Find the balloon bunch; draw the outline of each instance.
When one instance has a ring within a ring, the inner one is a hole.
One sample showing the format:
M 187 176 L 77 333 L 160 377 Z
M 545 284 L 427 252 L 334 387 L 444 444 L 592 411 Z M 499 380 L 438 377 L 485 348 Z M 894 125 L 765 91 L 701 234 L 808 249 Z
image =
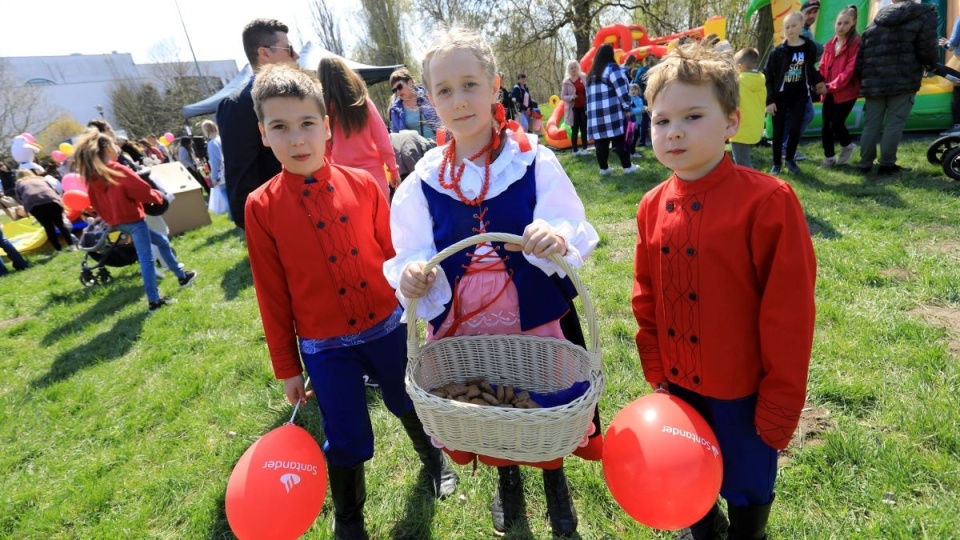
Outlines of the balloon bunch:
M 78 216 L 85 210 L 90 207 L 91 202 L 88 193 L 88 189 L 84 179 L 79 173 L 67 173 L 60 182 L 65 191 L 62 196 L 62 200 L 66 207 L 69 215 Z
M 170 132 L 166 132 L 157 140 L 164 146 L 168 146 L 173 143 L 175 139 L 174 135 Z
M 73 145 L 67 142 L 62 142 L 58 147 L 58 149 L 51 152 L 51 156 L 57 163 L 61 163 L 71 156 L 74 151 Z

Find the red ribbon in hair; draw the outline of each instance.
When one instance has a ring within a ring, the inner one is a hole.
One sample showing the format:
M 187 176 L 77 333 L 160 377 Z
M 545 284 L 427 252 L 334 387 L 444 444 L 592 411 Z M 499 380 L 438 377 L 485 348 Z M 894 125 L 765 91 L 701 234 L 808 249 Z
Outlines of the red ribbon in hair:
M 504 130 L 502 129 L 509 128 L 513 133 L 513 137 L 517 142 L 521 151 L 526 152 L 532 149 L 530 142 L 525 132 L 520 124 L 513 120 L 507 120 L 505 109 L 501 103 L 498 103 L 493 106 L 493 114 L 495 122 L 497 126 L 496 130 L 498 134 Z

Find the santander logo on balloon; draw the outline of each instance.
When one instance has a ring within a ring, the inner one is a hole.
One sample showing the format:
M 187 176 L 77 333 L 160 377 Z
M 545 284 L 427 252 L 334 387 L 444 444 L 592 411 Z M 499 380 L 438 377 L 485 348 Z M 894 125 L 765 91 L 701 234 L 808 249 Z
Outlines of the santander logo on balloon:
M 317 465 L 310 463 L 303 463 L 294 461 L 274 460 L 268 460 L 263 463 L 262 469 L 272 469 L 277 470 L 286 469 L 311 473 L 314 475 L 318 475 L 318 469 Z
M 295 485 L 299 484 L 301 480 L 299 476 L 293 473 L 288 473 L 280 476 L 280 481 L 284 486 L 288 494 Z
M 667 433 L 673 436 L 678 436 L 689 439 L 694 442 L 703 446 L 713 453 L 714 457 L 718 457 L 719 453 L 719 449 L 709 440 L 690 431 L 678 428 L 673 426 L 663 425 L 662 430 L 663 433 Z

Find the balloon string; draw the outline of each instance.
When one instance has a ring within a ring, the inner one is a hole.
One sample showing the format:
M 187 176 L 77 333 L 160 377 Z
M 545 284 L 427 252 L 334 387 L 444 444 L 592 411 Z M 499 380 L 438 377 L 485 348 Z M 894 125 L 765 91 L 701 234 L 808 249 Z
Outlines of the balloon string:
M 295 418 L 301 403 L 305 402 L 305 399 L 297 402 L 293 411 L 292 415 L 290 419 L 286 424 L 293 424 Z M 310 378 L 309 375 L 306 379 L 304 386 L 305 392 L 310 383 Z

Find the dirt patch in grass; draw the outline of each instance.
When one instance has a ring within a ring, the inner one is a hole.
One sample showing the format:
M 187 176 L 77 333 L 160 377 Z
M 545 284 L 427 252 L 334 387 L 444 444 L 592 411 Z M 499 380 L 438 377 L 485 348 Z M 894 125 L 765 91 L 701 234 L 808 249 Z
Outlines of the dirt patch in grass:
M 835 430 L 835 422 L 830 413 L 826 408 L 808 403 L 803 408 L 798 426 L 787 449 L 781 451 L 778 460 L 778 466 L 782 467 L 790 462 L 793 456 L 805 447 L 823 445 L 823 434 Z
M 945 255 L 955 258 L 960 258 L 960 241 L 952 239 L 937 239 L 937 240 L 926 243 L 925 248 L 932 253 Z
M 891 279 L 897 281 L 907 281 L 911 279 L 912 275 L 908 270 L 897 267 L 886 269 L 879 271 L 880 275 L 888 279 Z
M 0 330 L 2 330 L 16 325 L 26 321 L 34 317 L 30 315 L 22 315 L 24 316 L 14 317 L 15 318 L 0 321 Z
M 960 310 L 954 307 L 950 307 L 934 305 L 922 305 L 908 312 L 909 315 L 921 318 L 931 325 L 946 329 L 949 335 L 948 342 L 948 351 L 955 356 L 960 356 Z

